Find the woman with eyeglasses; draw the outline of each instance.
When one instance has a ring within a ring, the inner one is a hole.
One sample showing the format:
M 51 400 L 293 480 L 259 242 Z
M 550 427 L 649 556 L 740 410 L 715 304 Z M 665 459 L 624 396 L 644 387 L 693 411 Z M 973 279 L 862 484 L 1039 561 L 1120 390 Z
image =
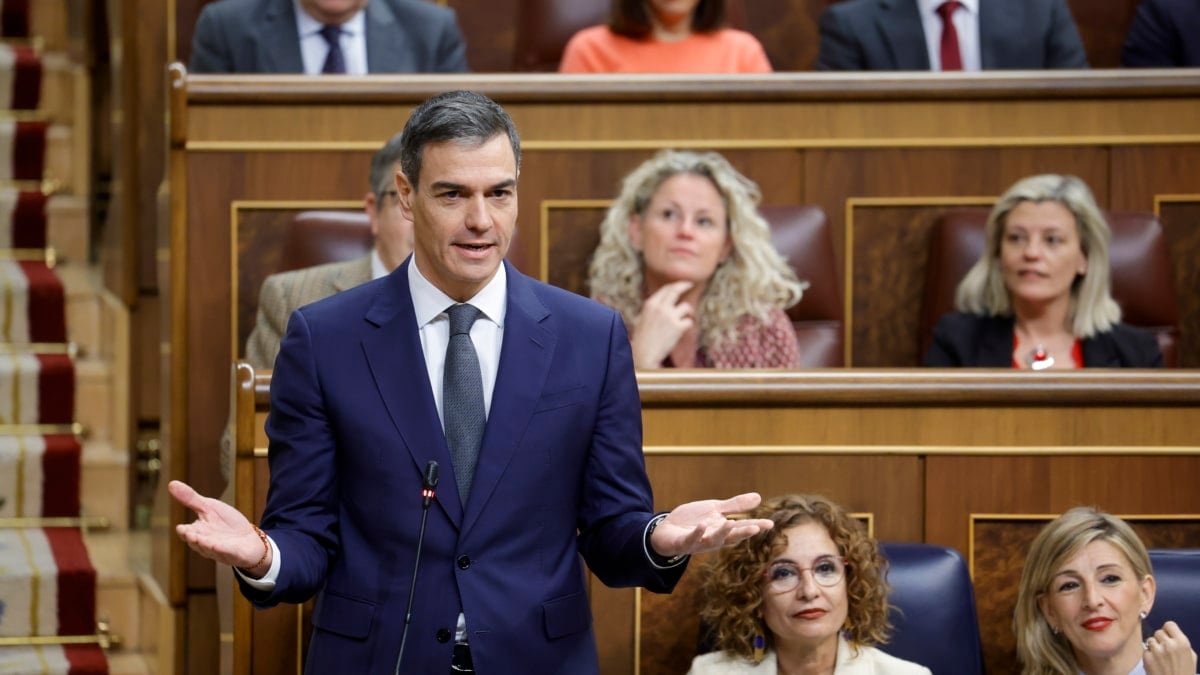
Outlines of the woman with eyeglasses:
M 755 673 L 770 674 L 901 675 L 930 674 L 928 668 L 887 655 L 874 646 L 887 642 L 891 627 L 888 618 L 886 562 L 860 522 L 830 500 L 814 495 L 787 495 L 764 501 L 754 512 L 752 517 L 773 519 L 774 528 L 731 547 L 723 548 L 708 566 L 704 584 L 705 602 L 701 615 L 713 631 L 718 651 L 696 657 L 689 672 L 693 675 Z

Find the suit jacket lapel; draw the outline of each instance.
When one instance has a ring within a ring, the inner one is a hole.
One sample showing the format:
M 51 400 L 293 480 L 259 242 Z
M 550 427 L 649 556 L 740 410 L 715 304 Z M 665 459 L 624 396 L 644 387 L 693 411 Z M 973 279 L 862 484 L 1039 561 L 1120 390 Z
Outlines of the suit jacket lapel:
M 402 438 L 418 473 L 423 474 L 426 463 L 434 459 L 443 468 L 441 474 L 452 478 L 439 482 L 439 497 L 436 501 L 456 527 L 461 527 L 462 510 L 451 468 L 451 461 L 433 397 L 425 363 L 409 287 L 406 261 L 386 278 L 386 284 L 365 316 L 366 320 L 379 328 L 363 340 L 363 347 L 377 387 L 395 427 Z
M 290 73 L 305 73 L 301 54 L 294 7 L 291 0 L 277 0 L 268 6 L 260 33 L 259 45 L 264 72 Z
M 982 0 L 979 4 L 979 32 L 981 67 L 986 70 L 1001 67 L 1000 51 L 1003 46 L 1002 42 L 1016 35 L 1020 35 L 1024 29 L 1017 18 L 1012 15 L 1009 2 L 990 2 Z
M 415 70 L 415 64 L 411 63 L 405 50 L 407 44 L 402 31 L 391 8 L 387 2 L 371 2 L 366 5 L 365 35 L 367 51 L 367 65 L 369 73 L 409 72 Z
M 891 55 L 896 68 L 900 70 L 930 70 L 930 65 L 923 26 L 916 3 L 912 0 L 880 0 L 882 10 L 876 18 L 877 27 L 885 42 L 884 47 Z
M 490 411 L 462 528 L 465 533 L 479 516 L 512 459 L 518 443 L 531 419 L 533 411 L 543 389 L 552 359 L 557 336 L 540 323 L 551 313 L 533 292 L 531 281 L 507 262 L 508 298 L 499 366 Z

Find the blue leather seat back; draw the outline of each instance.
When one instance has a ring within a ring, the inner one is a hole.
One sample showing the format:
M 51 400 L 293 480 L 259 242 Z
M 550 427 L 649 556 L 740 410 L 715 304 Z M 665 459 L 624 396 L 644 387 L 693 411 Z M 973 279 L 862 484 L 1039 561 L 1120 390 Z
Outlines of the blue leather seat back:
M 888 579 L 892 587 L 889 603 L 893 608 L 892 622 L 895 628 L 891 642 L 881 647 L 886 653 L 927 666 L 936 675 L 977 675 L 983 672 L 981 643 L 973 588 L 966 563 L 955 549 L 928 544 L 881 542 L 881 550 L 890 563 Z
M 1169 620 L 1176 622 L 1195 647 L 1200 641 L 1200 549 L 1151 549 L 1149 552 L 1156 584 L 1156 598 L 1150 614 L 1143 623 L 1143 632 L 1147 638 Z

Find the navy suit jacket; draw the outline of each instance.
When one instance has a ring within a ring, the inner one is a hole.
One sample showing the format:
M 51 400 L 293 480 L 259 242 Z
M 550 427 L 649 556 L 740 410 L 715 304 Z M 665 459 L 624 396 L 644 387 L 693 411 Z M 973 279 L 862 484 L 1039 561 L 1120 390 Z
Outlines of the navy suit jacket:
M 1126 38 L 1122 54 L 1122 65 L 1137 67 L 1200 67 L 1200 3 L 1195 0 L 1142 0 Z
M 925 367 L 989 367 L 1012 368 L 1014 319 L 1010 317 L 989 317 L 959 312 L 951 312 L 942 316 L 934 329 L 932 344 L 924 362 Z M 1163 359 L 1155 337 L 1147 331 L 1118 323 L 1109 330 L 1082 341 L 1083 366 L 1103 368 L 1146 368 L 1163 366 Z
M 420 523 L 422 471 L 430 459 L 440 463 L 442 478 L 435 504 L 430 507 L 402 673 L 448 673 L 457 615 L 465 613 L 473 657 L 480 674 L 597 673 L 598 667 L 582 558 L 604 584 L 670 592 L 684 567 L 661 570 L 651 565 L 644 548 L 644 529 L 653 515 L 652 495 L 643 460 L 640 403 L 627 334 L 619 314 L 589 299 L 537 282 L 507 266 L 507 307 L 497 379 L 469 501 L 461 506 L 447 446 L 431 392 L 409 288 L 407 262 L 390 275 L 302 308 L 293 314 L 273 374 L 268 431 L 271 482 L 262 526 L 281 550 L 281 566 L 275 590 L 267 594 L 242 584 L 243 593 L 259 607 L 317 598 L 306 668 L 313 673 L 391 673 L 400 642 Z
M 849 0 L 830 5 L 819 20 L 820 44 L 817 65 L 818 70 L 931 70 L 921 17 L 915 0 Z M 1088 64 L 1082 42 L 1065 0 L 980 0 L 979 13 L 981 67 L 986 70 L 1002 69 L 1086 68 Z
M 220 0 L 204 6 L 195 26 L 189 70 L 195 73 L 304 73 L 293 0 Z M 465 43 L 452 9 L 422 0 L 370 0 L 364 9 L 368 73 L 447 72 L 466 72 Z

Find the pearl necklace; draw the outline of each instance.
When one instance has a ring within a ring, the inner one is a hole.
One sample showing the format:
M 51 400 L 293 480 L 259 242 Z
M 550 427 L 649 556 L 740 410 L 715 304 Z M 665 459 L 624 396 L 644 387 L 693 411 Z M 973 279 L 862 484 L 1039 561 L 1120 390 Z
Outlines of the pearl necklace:
M 1032 370 L 1038 371 L 1051 368 L 1055 363 L 1054 357 L 1046 350 L 1042 344 L 1038 344 L 1037 347 L 1030 351 L 1028 358 L 1028 362 Z

